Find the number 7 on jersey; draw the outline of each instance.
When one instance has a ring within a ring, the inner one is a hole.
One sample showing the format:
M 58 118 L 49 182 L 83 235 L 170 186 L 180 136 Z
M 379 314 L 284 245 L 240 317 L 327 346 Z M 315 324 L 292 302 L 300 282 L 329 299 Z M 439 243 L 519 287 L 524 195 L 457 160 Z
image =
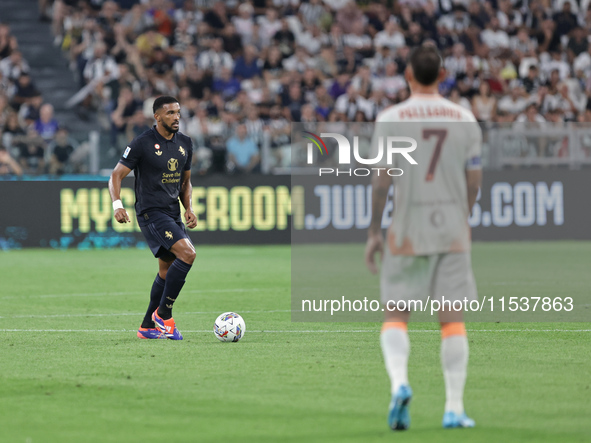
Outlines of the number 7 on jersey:
M 426 182 L 433 181 L 435 169 L 440 157 L 441 151 L 448 132 L 446 129 L 424 129 L 422 133 L 423 140 L 428 140 L 433 136 L 437 137 L 434 151 L 432 155 L 426 177 Z

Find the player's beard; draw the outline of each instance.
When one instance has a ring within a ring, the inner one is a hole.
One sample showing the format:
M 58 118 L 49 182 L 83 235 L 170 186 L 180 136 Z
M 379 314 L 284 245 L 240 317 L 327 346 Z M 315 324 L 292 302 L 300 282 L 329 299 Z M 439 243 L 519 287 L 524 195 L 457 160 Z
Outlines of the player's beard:
M 177 133 L 179 129 L 178 128 L 174 129 L 173 127 L 166 124 L 167 123 L 162 122 L 162 125 L 165 130 L 172 134 Z

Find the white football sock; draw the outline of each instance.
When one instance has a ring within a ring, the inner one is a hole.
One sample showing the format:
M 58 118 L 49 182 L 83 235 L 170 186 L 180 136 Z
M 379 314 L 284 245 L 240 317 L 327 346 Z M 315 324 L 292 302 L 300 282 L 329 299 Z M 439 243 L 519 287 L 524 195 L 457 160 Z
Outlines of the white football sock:
M 391 391 L 394 395 L 402 384 L 408 384 L 408 359 L 410 351 L 410 345 L 407 331 L 399 328 L 389 328 L 381 333 L 380 340 L 382 350 L 387 371 L 391 381 Z
M 467 375 L 468 353 L 469 355 L 468 342 L 467 337 L 463 335 L 454 335 L 443 339 L 441 343 L 441 358 L 446 390 L 446 396 L 445 411 L 452 411 L 458 414 L 464 413 L 463 398 L 464 387 Z

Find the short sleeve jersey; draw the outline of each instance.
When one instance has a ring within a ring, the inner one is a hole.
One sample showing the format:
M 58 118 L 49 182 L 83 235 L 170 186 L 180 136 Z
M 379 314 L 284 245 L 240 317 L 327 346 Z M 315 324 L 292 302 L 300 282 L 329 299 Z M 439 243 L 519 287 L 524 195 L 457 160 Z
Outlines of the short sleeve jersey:
M 388 237 L 391 253 L 398 255 L 423 255 L 452 252 L 465 252 L 470 250 L 470 229 L 468 223 L 469 210 L 467 199 L 466 170 L 481 169 L 481 156 L 482 134 L 479 126 L 471 112 L 438 95 L 423 95 L 417 94 L 402 103 L 386 109 L 377 116 L 374 137 L 390 135 L 392 131 L 411 137 L 417 141 L 417 149 L 410 154 L 418 164 L 412 165 L 400 155 L 394 156 L 394 166 L 403 169 L 403 175 L 394 178 L 394 213 Z
M 192 156 L 192 140 L 178 131 L 169 141 L 157 132 L 156 126 L 136 137 L 126 148 L 119 162 L 134 171 L 135 179 L 135 193 L 136 199 L 135 208 L 139 223 L 143 223 L 143 215 L 153 211 L 161 212 L 176 219 L 180 219 L 179 195 L 181 190 L 183 172 L 191 170 Z

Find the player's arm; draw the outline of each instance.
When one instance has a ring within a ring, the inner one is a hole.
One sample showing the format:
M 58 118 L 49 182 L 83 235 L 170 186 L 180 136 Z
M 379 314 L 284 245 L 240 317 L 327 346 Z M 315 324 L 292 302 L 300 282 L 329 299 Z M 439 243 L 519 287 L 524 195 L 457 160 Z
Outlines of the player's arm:
M 191 174 L 191 170 L 184 170 L 183 172 L 180 195 L 180 199 L 185 209 L 185 219 L 187 223 L 187 227 L 191 228 L 195 228 L 197 225 L 197 218 L 193 211 L 192 206 L 192 193 Z
M 468 207 L 470 214 L 474 205 L 476 201 L 479 189 L 482 183 L 482 169 L 467 169 L 466 172 L 467 194 L 468 200 Z
M 131 222 L 129 216 L 123 207 L 120 199 L 121 185 L 122 181 L 132 170 L 121 163 L 118 163 L 114 169 L 110 177 L 108 186 L 114 209 L 114 215 L 117 222 L 122 223 Z
M 368 239 L 366 244 L 365 257 L 366 265 L 372 274 L 376 274 L 378 270 L 375 260 L 375 254 L 379 252 L 381 261 L 383 254 L 383 244 L 384 242 L 382 234 L 381 225 L 383 213 L 392 179 L 382 169 L 382 173 L 379 171 L 374 172 L 372 179 L 372 212 L 371 221 L 368 232 Z

